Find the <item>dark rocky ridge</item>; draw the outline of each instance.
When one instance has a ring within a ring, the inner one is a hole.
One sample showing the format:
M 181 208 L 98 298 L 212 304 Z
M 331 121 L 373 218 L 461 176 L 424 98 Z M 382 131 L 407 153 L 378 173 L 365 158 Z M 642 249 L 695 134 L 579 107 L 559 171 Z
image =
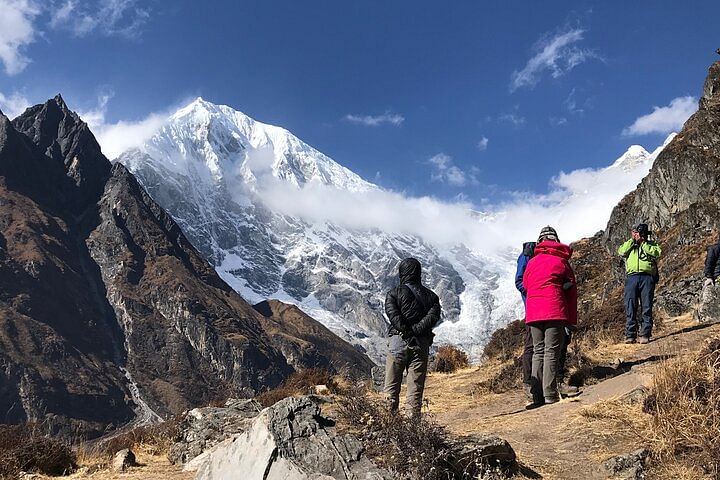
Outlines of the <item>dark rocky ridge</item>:
M 697 112 L 688 119 L 680 133 L 659 155 L 649 173 L 632 193 L 627 195 L 614 209 L 604 232 L 575 244 L 577 254 L 574 261 L 580 290 L 582 320 L 611 325 L 620 334 L 624 318 L 621 290 L 625 274 L 623 264 L 616 254 L 616 249 L 629 235 L 631 227 L 642 221 L 649 224 L 663 250 L 663 257 L 659 263 L 661 279 L 656 292 L 656 310 L 660 317 L 680 315 L 689 311 L 697 301 L 702 282 L 702 270 L 706 247 L 718 239 L 720 228 L 720 197 L 716 194 L 720 181 L 720 61 L 710 66 Z
M 59 97 L 31 108 L 11 122 L 0 114 L 0 411 L 5 413 L 0 422 L 51 421 L 55 430 L 92 435 L 125 423 L 140 414 L 146 421 L 156 414 L 165 416 L 226 396 L 248 396 L 282 381 L 293 369 L 320 364 L 334 370 L 336 362 L 325 350 L 352 348 L 339 338 L 326 337 L 327 344 L 313 353 L 311 365 L 304 363 L 307 357 L 296 354 L 312 346 L 296 326 L 288 332 L 280 321 L 260 315 L 225 283 L 189 243 L 175 222 L 154 202 L 123 165 L 110 165 L 86 124 Z M 351 373 L 365 375 L 367 358 L 357 352 Z M 304 325 L 310 328 L 314 321 L 308 318 Z M 283 351 L 296 351 L 290 359 Z
M 253 306 L 257 311 L 263 315 L 265 329 L 290 363 L 294 366 L 299 365 L 313 365 L 319 368 L 339 369 L 352 375 L 359 371 L 370 372 L 375 365 L 367 356 L 348 343 L 337 342 L 337 336 L 326 327 L 309 316 L 296 306 L 275 300 L 268 300 Z M 301 339 L 303 344 L 296 340 Z

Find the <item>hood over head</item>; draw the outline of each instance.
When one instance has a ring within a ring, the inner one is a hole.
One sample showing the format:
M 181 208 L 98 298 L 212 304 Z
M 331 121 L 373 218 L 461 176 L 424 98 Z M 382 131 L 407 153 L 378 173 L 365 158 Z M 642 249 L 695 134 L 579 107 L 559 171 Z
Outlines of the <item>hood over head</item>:
M 546 240 L 542 242 L 537 244 L 534 252 L 536 256 L 542 254 L 548 254 L 553 255 L 564 258 L 569 260 L 572 256 L 573 250 L 570 246 L 554 241 L 550 240 Z
M 420 284 L 421 282 L 421 264 L 417 259 L 410 257 L 401 261 L 399 265 L 399 275 L 401 284 L 411 283 Z

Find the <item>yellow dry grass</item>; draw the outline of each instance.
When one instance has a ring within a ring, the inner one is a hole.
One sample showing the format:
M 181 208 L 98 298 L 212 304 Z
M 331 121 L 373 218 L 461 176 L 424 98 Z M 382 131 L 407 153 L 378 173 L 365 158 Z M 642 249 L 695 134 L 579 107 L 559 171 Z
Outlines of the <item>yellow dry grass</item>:
M 131 468 L 125 472 L 113 472 L 107 460 L 88 453 L 79 452 L 78 462 L 80 467 L 76 473 L 62 478 L 73 479 L 114 480 L 189 480 L 194 478 L 194 472 L 183 472 L 181 466 L 172 465 L 165 454 L 151 453 L 144 446 L 139 446 L 133 449 L 140 466 Z M 26 477 L 35 480 L 50 480 L 56 478 L 37 475 Z

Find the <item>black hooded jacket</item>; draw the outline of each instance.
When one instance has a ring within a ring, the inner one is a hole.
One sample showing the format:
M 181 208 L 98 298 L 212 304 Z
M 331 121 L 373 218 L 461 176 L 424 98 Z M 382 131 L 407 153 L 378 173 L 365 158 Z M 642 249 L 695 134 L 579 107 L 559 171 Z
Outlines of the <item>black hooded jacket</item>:
M 401 335 L 405 337 L 428 337 L 432 335 L 432 330 L 440 320 L 441 310 L 439 299 L 435 293 L 421 284 L 421 266 L 419 261 L 413 258 L 407 258 L 400 263 L 399 268 L 400 285 L 388 292 L 385 302 L 385 310 L 390 323 L 387 335 Z

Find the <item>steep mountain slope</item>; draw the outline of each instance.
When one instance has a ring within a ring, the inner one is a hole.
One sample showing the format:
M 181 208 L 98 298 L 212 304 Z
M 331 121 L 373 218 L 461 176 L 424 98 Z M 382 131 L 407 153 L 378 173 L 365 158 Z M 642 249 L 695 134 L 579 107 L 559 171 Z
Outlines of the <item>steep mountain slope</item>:
M 339 335 L 364 348 L 375 360 L 382 360 L 385 323 L 383 312 L 384 293 L 396 283 L 396 265 L 401 258 L 414 255 L 425 265 L 425 282 L 440 295 L 446 317 L 437 332 L 437 343 L 450 342 L 461 346 L 477 357 L 492 331 L 521 315 L 521 305 L 513 281 L 517 245 L 510 245 L 501 253 L 474 250 L 456 240 L 440 244 L 407 233 L 356 220 L 354 202 L 378 209 L 375 199 L 389 193 L 366 181 L 281 128 L 261 123 L 227 106 L 218 106 L 198 98 L 171 116 L 162 128 L 146 143 L 121 155 L 117 160 L 134 173 L 154 199 L 174 217 L 192 242 L 230 285 L 251 302 L 273 297 L 299 306 Z M 605 171 L 605 183 L 622 182 L 623 193 L 631 190 L 646 173 L 657 154 L 634 146 Z M 590 203 L 599 201 L 591 197 L 598 176 L 587 175 L 587 188 L 566 199 L 569 203 L 585 195 Z M 490 224 L 494 218 L 477 212 L 467 212 L 460 221 Z M 316 215 L 318 202 L 332 213 L 328 216 Z
M 623 321 L 621 288 L 624 276 L 622 263 L 615 254 L 616 247 L 629 236 L 630 228 L 641 221 L 648 223 L 663 249 L 663 257 L 659 264 L 661 279 L 656 292 L 656 304 L 660 315 L 674 316 L 688 312 L 697 301 L 702 281 L 702 271 L 706 247 L 718 238 L 717 234 L 720 229 L 720 197 L 716 194 L 720 180 L 720 61 L 710 67 L 699 104 L 699 109 L 685 124 L 682 130 L 659 155 L 649 173 L 635 190 L 626 196 L 614 209 L 604 233 L 578 244 L 577 270 L 584 283 L 580 285 L 585 293 L 583 303 L 588 319 L 604 318 L 620 334 L 620 325 Z
M 154 199 L 170 212 L 196 247 L 208 258 L 223 278 L 247 299 L 258 302 L 270 297 L 297 304 L 335 332 L 362 346 L 378 360 L 383 356 L 379 347 L 385 326 L 382 313 L 383 292 L 396 282 L 396 264 L 402 257 L 415 255 L 427 266 L 426 279 L 441 294 L 449 322 L 460 322 L 460 298 L 470 283 L 483 284 L 482 295 L 465 295 L 474 314 L 488 320 L 483 323 L 473 322 L 474 315 L 465 321 L 469 330 L 463 339 L 468 345 L 480 343 L 483 337 L 505 321 L 506 312 L 495 312 L 492 294 L 498 274 L 477 255 L 464 248 L 442 253 L 417 237 L 387 233 L 374 229 L 353 229 L 330 222 L 309 220 L 277 212 L 267 205 L 268 191 L 282 195 L 282 188 L 289 184 L 290 188 L 326 186 L 345 192 L 371 192 L 379 189 L 280 128 L 262 124 L 237 111 L 198 99 L 171 117 L 166 125 L 140 149 L 128 151 L 118 159 L 137 176 Z
M 4 421 L 50 421 L 65 432 L 95 434 L 131 420 L 148 421 L 227 395 L 248 395 L 277 384 L 296 368 L 320 365 L 335 368 L 334 359 L 323 350 L 341 349 L 349 353 L 338 369 L 351 365 L 352 373 L 366 373 L 369 360 L 336 337 L 325 336 L 323 346 L 311 356 L 298 355 L 311 343 L 315 322 L 306 318 L 307 333 L 298 327 L 291 330 L 257 312 L 216 275 L 215 271 L 187 240 L 176 223 L 147 194 L 123 164 L 110 165 L 87 126 L 59 97 L 31 108 L 12 122 L 0 114 L 0 363 L 0 411 L 6 412 Z M 273 342 L 281 334 L 282 342 Z

